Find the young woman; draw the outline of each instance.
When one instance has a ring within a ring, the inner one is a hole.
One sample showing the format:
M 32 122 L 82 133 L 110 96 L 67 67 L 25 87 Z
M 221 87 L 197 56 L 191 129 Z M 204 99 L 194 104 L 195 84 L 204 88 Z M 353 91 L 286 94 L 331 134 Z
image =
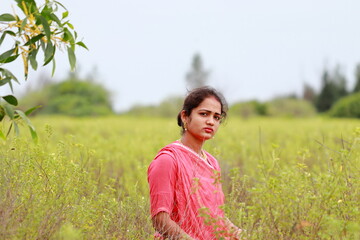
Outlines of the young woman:
M 208 87 L 202 87 L 194 90 L 189 93 L 184 102 L 183 107 L 178 116 L 178 124 L 182 129 L 182 135 L 180 139 L 166 146 L 160 150 L 148 168 L 148 179 L 150 191 L 151 214 L 153 225 L 157 232 L 155 236 L 159 239 L 192 239 L 201 240 L 224 239 L 240 239 L 241 230 L 229 221 L 221 208 L 224 204 L 224 196 L 221 185 L 220 176 L 221 170 L 216 159 L 202 148 L 205 141 L 213 138 L 226 115 L 227 105 L 222 95 L 212 88 Z

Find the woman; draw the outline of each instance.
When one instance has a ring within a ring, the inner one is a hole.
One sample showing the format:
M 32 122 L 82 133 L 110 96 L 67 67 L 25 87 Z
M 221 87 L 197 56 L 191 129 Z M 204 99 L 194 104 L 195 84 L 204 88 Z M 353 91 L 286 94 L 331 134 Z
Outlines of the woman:
M 225 217 L 221 207 L 224 203 L 224 195 L 221 188 L 220 175 L 221 170 L 217 161 L 214 157 L 202 149 L 204 142 L 214 137 L 220 124 L 226 116 L 227 105 L 222 95 L 212 88 L 208 87 L 202 87 L 194 90 L 189 93 L 184 102 L 183 107 L 178 116 L 178 124 L 182 129 L 182 135 L 180 139 L 164 147 L 159 152 L 148 168 L 148 179 L 150 190 L 151 214 L 153 225 L 157 232 L 155 236 L 159 239 L 193 239 L 200 240 L 223 239 L 238 239 L 241 231 Z

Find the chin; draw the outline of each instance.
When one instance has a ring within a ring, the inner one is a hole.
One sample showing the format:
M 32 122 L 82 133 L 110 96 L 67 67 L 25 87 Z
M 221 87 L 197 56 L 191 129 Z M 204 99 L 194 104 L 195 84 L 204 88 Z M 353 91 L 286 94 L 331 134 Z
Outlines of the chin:
M 204 135 L 206 136 L 202 136 L 202 138 L 204 141 L 209 140 L 213 138 L 213 135 Z

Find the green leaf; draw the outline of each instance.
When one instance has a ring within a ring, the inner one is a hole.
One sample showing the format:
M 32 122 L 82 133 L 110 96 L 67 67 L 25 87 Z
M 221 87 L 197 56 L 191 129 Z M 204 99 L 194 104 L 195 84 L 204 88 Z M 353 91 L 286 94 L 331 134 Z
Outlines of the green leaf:
M 40 13 L 42 16 L 48 20 L 52 19 L 50 17 L 50 15 L 53 11 L 54 13 L 54 9 L 48 4 L 44 6 Z
M 29 129 L 33 140 L 36 144 L 38 141 L 38 137 L 37 133 L 33 128 L 29 127 Z
M 12 82 L 10 80 L 8 83 L 12 93 L 14 92 Z
M 38 138 L 35 127 L 32 124 L 30 120 L 26 115 L 25 113 L 20 110 L 15 110 L 16 113 L 25 121 L 28 126 L 32 137 L 34 141 L 37 141 Z
M 52 60 L 53 64 L 51 77 L 52 76 L 53 77 L 56 69 L 56 65 L 55 58 L 53 58 Z
M 3 138 L 1 139 L 6 140 L 6 137 L 0 128 L 0 138 Z
M 27 18 L 28 17 L 24 18 L 21 24 L 19 31 L 21 33 L 27 24 Z
M 70 65 L 72 72 L 75 68 L 76 64 L 76 57 L 74 52 L 72 48 L 71 47 L 67 47 L 68 52 L 68 56 Z
M 10 35 L 15 37 L 17 35 L 12 31 L 6 30 L 8 31 L 4 31 L 0 39 L 0 46 L 5 38 L 6 34 Z
M 55 21 L 61 28 L 62 24 L 60 20 L 55 14 L 51 13 L 50 16 L 50 18 L 54 21 Z
M 13 15 L 6 13 L 1 15 L 0 16 L 0 21 L 6 22 L 15 21 L 16 19 Z
M 58 5 L 60 5 L 63 9 L 67 10 L 67 8 L 61 3 L 57 1 L 53 1 Z
M 8 115 L 12 121 L 14 118 L 14 112 L 13 108 L 9 105 L 5 104 L 4 107 L 6 115 Z
M 44 28 L 45 34 L 49 42 L 51 39 L 51 34 L 50 27 L 47 21 L 44 17 L 40 15 L 40 16 L 37 17 L 40 19 L 40 20 Z
M 16 35 L 16 33 L 12 31 L 8 30 L 3 32 L 5 33 L 15 37 Z
M 89 50 L 85 44 L 81 41 L 80 41 L 76 43 L 78 45 L 88 50 Z
M 19 83 L 18 79 L 8 70 L 3 68 L 0 68 L 0 71 L 4 76 L 9 77 L 18 83 Z
M 2 121 L 5 116 L 5 111 L 2 105 L 0 105 L 0 123 Z
M 10 77 L 6 77 L 0 80 L 0 86 L 2 86 L 9 83 L 11 80 L 11 78 Z
M 17 48 L 12 48 L 14 49 L 11 49 L 5 52 L 0 55 L 0 63 L 5 63 L 8 58 L 15 53 L 16 49 Z
M 38 54 L 38 49 L 34 49 L 29 53 L 29 57 L 28 58 L 33 69 L 36 70 L 37 70 L 38 64 L 36 58 L 37 52 Z
M 13 121 L 14 129 L 16 136 L 19 136 L 20 133 L 18 125 L 15 121 L 14 123 Z
M 71 44 L 69 45 L 74 45 L 75 41 L 73 36 L 71 32 L 66 28 L 64 28 L 64 33 L 63 37 L 64 41 L 68 42 Z
M 55 53 L 55 49 L 56 49 L 53 45 L 51 41 L 50 40 L 47 44 L 45 51 L 44 62 L 43 66 L 47 65 L 53 58 Z
M 67 22 L 67 25 L 73 30 L 74 30 L 74 26 L 69 22 Z
M 27 116 L 31 114 L 31 113 L 37 109 L 43 107 L 40 105 L 33 107 L 25 111 L 25 115 Z
M 13 121 L 10 126 L 6 135 L 7 137 L 10 133 L 13 125 Z
M 43 51 L 44 53 L 46 49 L 46 43 L 43 41 L 41 41 L 40 44 L 41 48 Z
M 41 34 L 38 35 L 32 38 L 27 42 L 23 45 L 26 46 L 33 44 L 38 41 L 45 36 L 45 35 L 41 33 Z
M 17 106 L 18 105 L 18 101 L 17 101 L 16 97 L 15 97 L 12 95 L 9 95 L 1 97 L 8 103 L 14 106 Z
M 15 110 L 15 113 L 19 115 L 26 123 L 27 125 L 35 130 L 35 129 L 30 120 L 23 111 L 19 110 Z
M 26 11 L 25 10 L 22 2 L 24 2 L 28 11 L 27 12 L 32 13 L 36 12 L 38 10 L 35 0 L 14 0 L 19 4 L 17 4 L 20 9 L 25 13 Z
M 66 11 L 62 13 L 62 19 L 66 18 L 67 16 L 68 18 L 69 13 L 70 12 Z
M 8 63 L 12 62 L 17 59 L 17 57 L 20 55 L 18 54 L 16 55 L 14 55 L 7 58 L 1 61 L 0 62 L 1 63 Z

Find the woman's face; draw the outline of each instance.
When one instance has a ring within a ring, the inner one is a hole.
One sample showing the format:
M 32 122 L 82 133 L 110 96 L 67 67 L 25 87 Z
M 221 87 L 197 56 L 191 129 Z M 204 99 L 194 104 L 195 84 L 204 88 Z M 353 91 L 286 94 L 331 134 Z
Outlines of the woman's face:
M 212 97 L 205 98 L 198 107 L 194 108 L 189 116 L 185 116 L 185 111 L 182 112 L 182 120 L 185 124 L 186 128 L 185 134 L 190 134 L 198 140 L 203 141 L 210 139 L 214 136 L 217 131 L 221 121 L 221 104 L 216 98 L 211 96 Z

